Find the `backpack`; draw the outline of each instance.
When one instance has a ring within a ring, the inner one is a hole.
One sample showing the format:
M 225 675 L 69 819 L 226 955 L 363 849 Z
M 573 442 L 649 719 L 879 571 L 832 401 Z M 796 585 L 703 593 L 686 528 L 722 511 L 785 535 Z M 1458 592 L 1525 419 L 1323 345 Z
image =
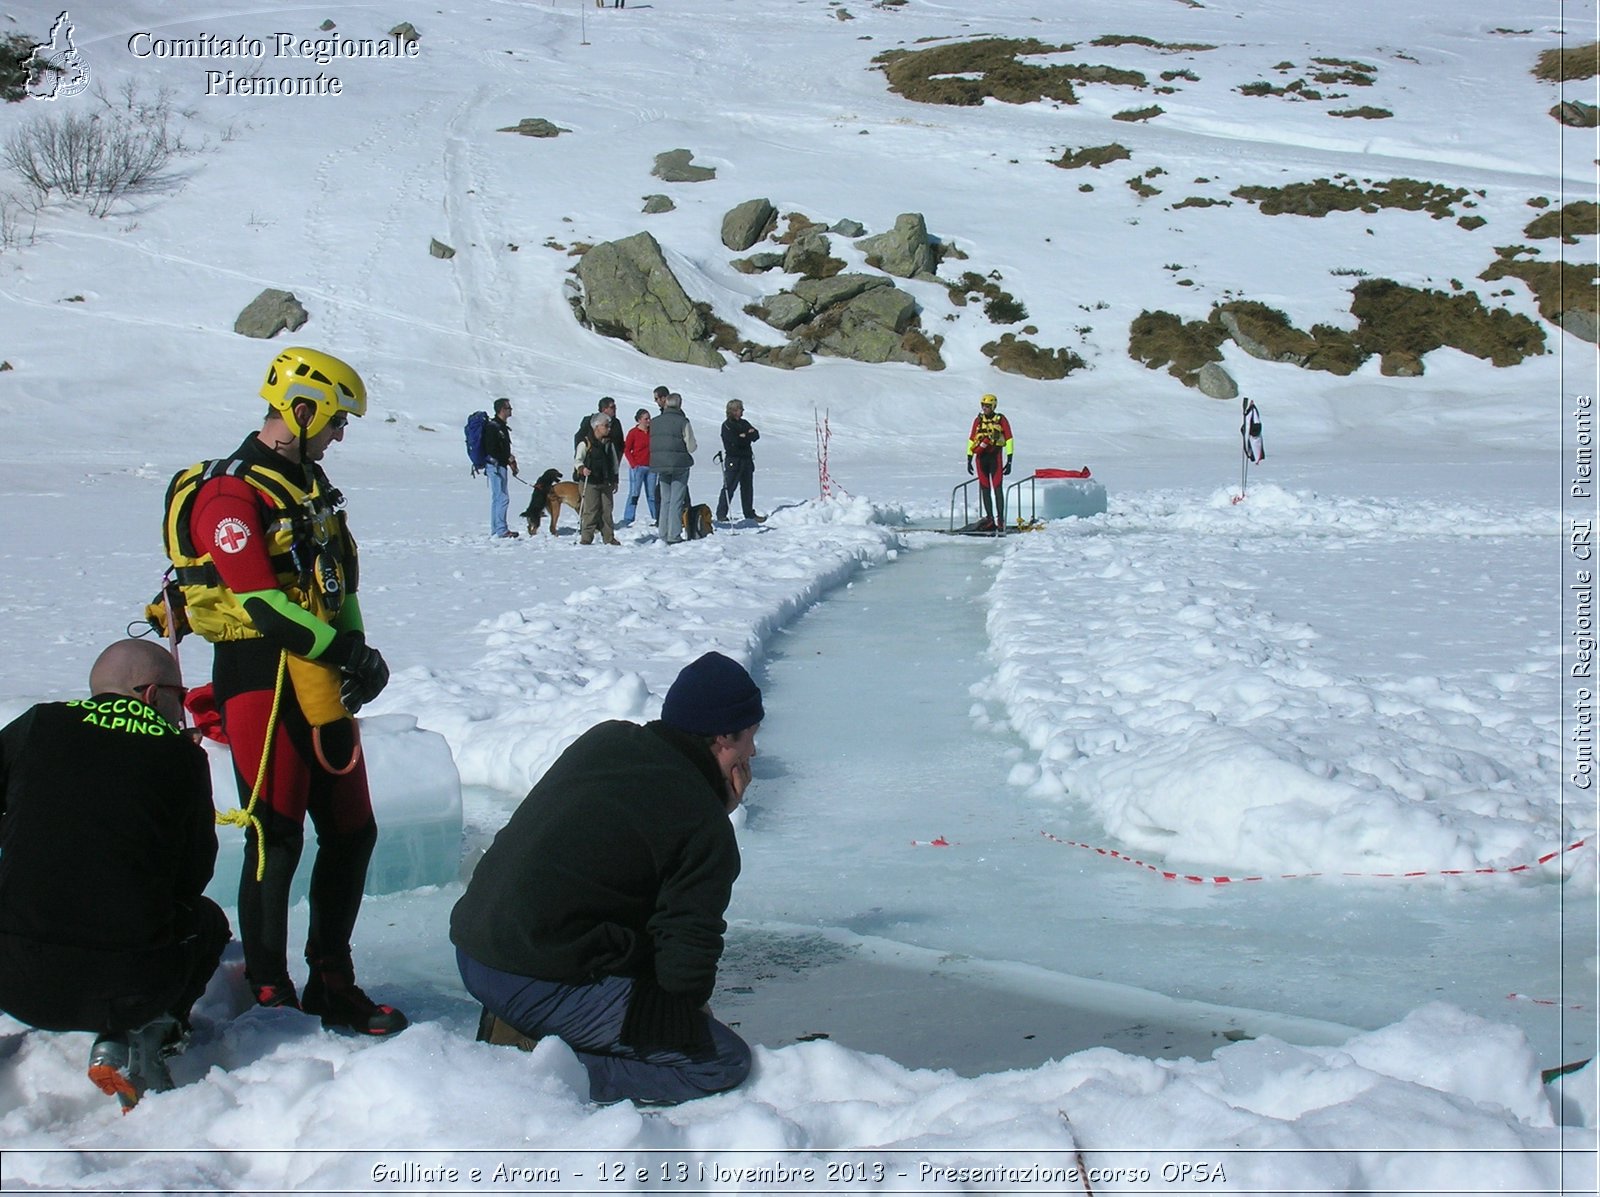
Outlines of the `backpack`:
M 489 418 L 487 411 L 480 410 L 472 413 L 466 422 L 464 430 L 466 450 L 474 475 L 486 469 L 488 461 L 483 444 L 484 430 Z

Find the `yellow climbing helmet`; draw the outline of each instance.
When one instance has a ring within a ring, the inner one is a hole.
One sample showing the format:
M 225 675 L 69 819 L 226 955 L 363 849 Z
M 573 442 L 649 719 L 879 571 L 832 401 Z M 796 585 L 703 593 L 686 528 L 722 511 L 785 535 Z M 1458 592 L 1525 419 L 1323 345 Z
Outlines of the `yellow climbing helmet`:
M 357 371 L 341 359 L 317 350 L 300 347 L 289 347 L 280 352 L 270 365 L 260 395 L 293 427 L 309 438 L 322 431 L 337 414 L 364 416 L 366 409 L 366 389 Z M 301 401 L 311 402 L 315 409 L 308 424 L 300 427 L 293 410 L 294 404 Z
M 992 394 L 984 394 L 980 400 L 980 406 L 985 407 L 993 407 L 997 406 L 997 397 Z

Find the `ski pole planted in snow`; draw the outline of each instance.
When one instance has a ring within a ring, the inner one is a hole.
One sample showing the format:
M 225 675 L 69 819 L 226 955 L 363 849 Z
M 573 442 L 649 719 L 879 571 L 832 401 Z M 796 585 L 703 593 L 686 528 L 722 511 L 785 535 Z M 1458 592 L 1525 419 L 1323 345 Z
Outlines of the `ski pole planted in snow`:
M 1242 451 L 1240 494 L 1233 499 L 1234 504 L 1244 500 L 1247 490 L 1248 469 L 1250 464 L 1264 461 L 1264 451 L 1261 420 L 1258 407 L 1248 396 L 1243 401 L 1243 417 L 1241 425 Z

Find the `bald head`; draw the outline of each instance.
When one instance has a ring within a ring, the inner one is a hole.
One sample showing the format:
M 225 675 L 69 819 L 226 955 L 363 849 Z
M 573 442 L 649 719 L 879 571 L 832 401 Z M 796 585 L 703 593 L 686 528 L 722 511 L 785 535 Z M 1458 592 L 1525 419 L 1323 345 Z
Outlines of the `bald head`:
M 151 684 L 178 685 L 180 676 L 177 662 L 164 646 L 155 641 L 130 638 L 114 642 L 102 652 L 91 668 L 89 683 L 91 695 L 112 693 L 132 695 L 140 688 Z

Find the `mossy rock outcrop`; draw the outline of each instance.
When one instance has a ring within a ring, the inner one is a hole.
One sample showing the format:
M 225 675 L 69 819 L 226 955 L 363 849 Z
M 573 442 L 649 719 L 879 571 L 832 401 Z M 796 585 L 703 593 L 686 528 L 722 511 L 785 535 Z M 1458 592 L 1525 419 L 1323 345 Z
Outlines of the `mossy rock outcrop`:
M 906 213 L 898 216 L 893 228 L 886 232 L 854 242 L 855 247 L 866 255 L 868 264 L 893 276 L 903 278 L 933 278 L 938 262 L 938 257 L 930 240 L 924 216 L 919 213 Z
M 304 325 L 309 318 L 306 310 L 293 293 L 271 288 L 264 290 L 241 311 L 234 324 L 236 334 L 259 339 L 271 339 L 283 331 L 295 331 Z
M 583 286 L 580 318 L 602 335 L 628 341 L 643 354 L 662 360 L 720 368 L 726 361 L 709 341 L 711 327 L 673 273 L 654 237 L 645 231 L 624 239 L 594 245 L 580 257 L 576 273 Z
M 777 214 L 775 208 L 767 198 L 756 198 L 744 202 L 729 210 L 724 216 L 721 229 L 721 239 L 724 246 L 730 250 L 740 253 L 748 249 L 770 233 L 776 225 Z
M 651 174 L 667 182 L 693 182 L 708 181 L 715 178 L 715 168 L 692 165 L 693 152 L 689 149 L 679 148 L 656 155 Z
M 930 366 L 925 353 L 926 340 L 917 334 L 918 306 L 913 296 L 891 285 L 868 288 L 847 301 L 828 308 L 794 332 L 795 342 L 812 353 L 870 363 L 903 362 L 942 368 L 942 361 Z
M 556 125 L 546 118 L 521 118 L 517 125 L 499 128 L 497 131 L 535 138 L 553 138 L 572 130 Z
M 844 268 L 845 262 L 832 256 L 830 238 L 821 228 L 813 228 L 802 233 L 790 242 L 784 256 L 783 269 L 789 273 L 799 274 L 809 278 L 826 278 L 836 274 Z

